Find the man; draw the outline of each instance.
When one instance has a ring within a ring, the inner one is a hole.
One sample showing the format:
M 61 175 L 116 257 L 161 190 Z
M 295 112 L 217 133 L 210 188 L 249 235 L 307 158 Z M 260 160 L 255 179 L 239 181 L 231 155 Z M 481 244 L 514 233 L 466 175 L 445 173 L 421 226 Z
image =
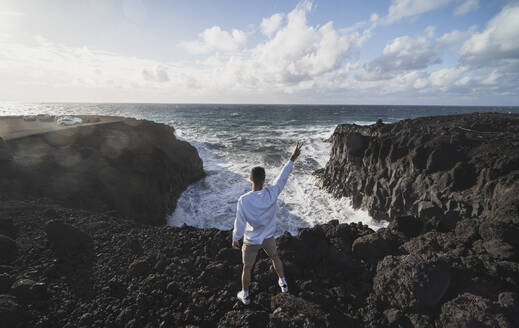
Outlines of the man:
M 236 217 L 234 225 L 232 247 L 238 250 L 239 246 L 239 240 L 244 236 L 244 242 L 242 248 L 242 259 L 243 263 L 242 280 L 242 290 L 238 293 L 237 297 L 246 305 L 250 303 L 249 296 L 249 286 L 251 275 L 251 271 L 259 249 L 263 248 L 272 261 L 273 266 L 279 278 L 278 283 L 283 293 L 289 292 L 283 269 L 283 265 L 278 255 L 274 235 L 276 228 L 276 221 L 277 199 L 284 187 L 286 183 L 294 162 L 299 155 L 303 142 L 298 142 L 289 160 L 284 167 L 272 186 L 263 188 L 265 180 L 265 171 L 263 167 L 255 167 L 251 169 L 250 180 L 252 184 L 252 191 L 248 192 L 240 197 L 237 204 L 237 208 Z

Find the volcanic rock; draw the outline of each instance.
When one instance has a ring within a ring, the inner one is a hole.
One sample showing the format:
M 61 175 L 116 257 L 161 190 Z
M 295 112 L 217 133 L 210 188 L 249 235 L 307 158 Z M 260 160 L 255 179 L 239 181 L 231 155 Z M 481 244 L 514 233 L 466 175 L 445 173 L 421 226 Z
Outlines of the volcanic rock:
M 511 321 L 512 325 L 517 326 L 519 325 L 519 294 L 512 292 L 503 292 L 498 295 L 498 302 L 504 310 L 507 315 L 507 318 Z
M 270 327 L 299 327 L 303 326 L 318 327 L 324 327 L 329 326 L 330 315 L 322 311 L 319 306 L 305 300 L 286 293 L 282 293 L 272 297 L 271 302 L 271 308 L 273 311 L 270 315 Z
M 131 273 L 140 276 L 144 275 L 150 272 L 152 268 L 150 262 L 149 264 L 149 259 L 145 258 L 146 259 L 138 259 L 131 263 L 128 269 Z
M 380 126 L 360 126 L 353 124 L 339 124 L 330 139 L 332 150 L 331 157 L 324 170 L 315 173 L 321 177 L 322 186 L 335 195 L 351 197 L 353 206 L 366 208 L 374 218 L 392 220 L 397 217 L 407 215 L 421 217 L 426 222 L 435 218 L 440 221 L 447 220 L 443 223 L 444 229 L 455 228 L 455 222 L 449 224 L 448 220 L 478 216 L 492 219 L 495 211 L 499 208 L 505 211 L 517 204 L 518 193 L 513 191 L 518 189 L 517 168 L 519 164 L 519 115 L 484 113 L 418 118 Z
M 0 264 L 6 264 L 11 262 L 16 259 L 17 255 L 17 250 L 18 248 L 16 242 L 12 239 L 4 235 L 0 235 Z
M 518 293 L 508 292 L 503 292 L 498 295 L 499 304 L 504 308 L 517 309 L 519 310 L 519 295 Z
M 363 259 L 376 262 L 388 255 L 395 253 L 398 246 L 398 238 L 385 228 L 380 228 L 377 232 L 360 237 L 353 242 L 352 249 L 353 254 Z
M 0 235 L 4 235 L 14 238 L 16 233 L 16 228 L 15 228 L 13 220 L 11 219 L 0 218 Z
M 426 257 L 413 254 L 401 256 L 387 256 L 377 264 L 377 272 L 373 281 L 373 289 L 380 300 L 393 306 L 403 309 L 408 309 L 421 310 L 433 307 L 438 304 L 447 291 L 450 283 L 451 275 L 448 264 L 440 258 L 436 257 Z
M 476 240 L 480 238 L 478 232 L 478 227 L 472 219 L 465 219 L 458 222 L 455 229 L 456 238 L 460 241 L 466 243 L 471 243 Z
M 45 283 L 38 283 L 30 279 L 20 279 L 13 283 L 11 287 L 11 293 L 21 299 L 42 299 L 46 298 L 47 294 L 47 289 Z
M 392 231 L 395 234 L 399 235 L 401 238 L 406 239 L 411 238 L 417 236 L 421 232 L 422 228 L 422 222 L 418 219 L 412 216 L 401 216 L 393 219 L 388 226 L 388 229 Z
M 29 319 L 26 313 L 20 305 L 16 302 L 16 298 L 8 295 L 0 295 L 0 321 L 3 326 L 16 328 L 20 327 L 24 327 Z
M 402 312 L 399 310 L 394 308 L 390 308 L 390 309 L 384 311 L 384 315 L 385 315 L 387 320 L 390 325 L 398 321 L 402 316 Z
M 48 239 L 54 250 L 58 256 L 72 255 L 86 251 L 90 249 L 92 245 L 92 240 L 89 235 L 75 227 L 60 221 L 53 220 L 48 222 L 45 227 L 45 231 Z
M 203 165 L 195 148 L 188 143 L 177 139 L 174 134 L 174 127 L 143 120 L 113 117 L 79 116 L 86 123 L 67 127 L 55 127 L 38 131 L 26 125 L 24 129 L 33 133 L 15 133 L 5 142 L 13 157 L 0 171 L 0 193 L 18 199 L 46 197 L 72 208 L 86 209 L 100 213 L 113 211 L 126 218 L 149 224 L 161 225 L 166 223 L 166 216 L 175 209 L 177 199 L 185 188 L 190 184 L 204 176 Z M 0 158 L 4 158 L 4 145 L 3 140 L 0 144 Z M 16 124 L 16 118 L 9 118 L 12 125 Z M 38 122 L 24 122 L 32 125 L 43 124 Z
M 255 311 L 244 310 L 240 311 L 230 311 L 225 314 L 225 316 L 220 319 L 217 326 L 222 328 L 231 327 L 262 328 L 268 326 L 269 318 L 268 313 L 264 311 Z
M 8 161 L 11 157 L 10 151 L 8 145 L 7 147 L 7 143 L 0 137 L 0 164 L 2 164 Z
M 14 281 L 14 278 L 8 274 L 6 273 L 1 273 L 0 276 L 0 294 L 2 294 L 7 293 L 10 289 L 10 288 Z
M 497 306 L 487 299 L 467 293 L 465 293 L 446 303 L 442 306 L 440 318 L 439 318 L 438 322 L 440 326 L 449 328 L 452 327 L 460 328 L 479 327 L 511 327 Z

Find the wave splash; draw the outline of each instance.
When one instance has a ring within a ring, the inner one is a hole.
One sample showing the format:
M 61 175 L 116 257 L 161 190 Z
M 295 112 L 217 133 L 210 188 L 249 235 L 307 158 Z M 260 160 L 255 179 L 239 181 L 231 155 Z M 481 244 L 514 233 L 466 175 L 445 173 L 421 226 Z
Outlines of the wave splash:
M 226 137 L 194 133 L 190 131 L 177 130 L 177 137 L 186 140 L 195 146 L 204 162 L 207 177 L 188 187 L 178 201 L 176 210 L 168 219 L 168 224 L 174 226 L 185 224 L 201 228 L 215 228 L 227 231 L 233 227 L 236 210 L 236 200 L 252 188 L 247 176 L 251 167 L 260 165 L 265 167 L 268 185 L 277 175 L 288 158 L 296 140 L 304 139 L 305 143 L 300 157 L 295 164 L 286 186 L 278 200 L 277 226 L 276 237 L 287 231 L 294 235 L 300 228 L 309 227 L 336 219 L 341 223 L 361 222 L 375 229 L 386 226 L 388 222 L 378 222 L 373 220 L 366 211 L 352 209 L 347 198 L 337 199 L 317 187 L 317 178 L 311 174 L 326 164 L 330 154 L 330 144 L 323 141 L 333 133 L 334 126 L 309 127 L 285 127 L 273 130 L 269 133 L 258 133 L 254 136 L 238 135 Z

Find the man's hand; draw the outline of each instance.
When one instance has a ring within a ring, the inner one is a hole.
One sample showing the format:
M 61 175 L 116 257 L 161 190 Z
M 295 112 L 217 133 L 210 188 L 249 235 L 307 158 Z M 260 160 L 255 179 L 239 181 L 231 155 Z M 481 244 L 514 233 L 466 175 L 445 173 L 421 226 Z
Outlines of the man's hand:
M 296 147 L 292 154 L 290 158 L 291 161 L 295 161 L 298 157 L 299 155 L 304 142 L 303 141 L 299 142 L 299 140 L 296 145 Z
M 233 241 L 232 244 L 232 248 L 237 249 L 239 249 L 240 248 L 239 243 L 239 241 Z

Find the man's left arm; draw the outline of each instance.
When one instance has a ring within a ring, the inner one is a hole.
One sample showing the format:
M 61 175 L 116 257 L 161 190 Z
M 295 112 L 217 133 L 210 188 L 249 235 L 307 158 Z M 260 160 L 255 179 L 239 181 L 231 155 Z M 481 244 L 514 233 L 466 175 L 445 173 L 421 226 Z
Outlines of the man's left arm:
M 237 204 L 236 217 L 234 224 L 233 236 L 232 247 L 235 248 L 239 248 L 239 240 L 243 237 L 245 230 L 246 223 L 241 206 L 241 200 L 239 200 Z

